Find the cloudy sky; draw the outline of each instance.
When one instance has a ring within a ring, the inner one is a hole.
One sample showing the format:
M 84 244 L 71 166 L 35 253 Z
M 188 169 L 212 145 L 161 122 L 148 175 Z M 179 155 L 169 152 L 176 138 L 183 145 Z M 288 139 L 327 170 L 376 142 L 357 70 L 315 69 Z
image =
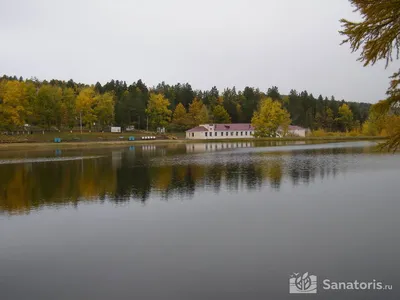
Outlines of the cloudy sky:
M 357 17 L 347 0 L 124 0 L 11 0 L 0 0 L 0 74 L 13 75 L 43 79 L 72 79 L 85 83 L 106 82 L 111 79 L 125 80 L 128 84 L 141 78 L 147 85 L 152 86 L 162 81 L 172 84 L 179 82 L 189 82 L 194 89 L 208 89 L 215 85 L 220 89 L 235 86 L 240 89 L 248 85 L 264 90 L 273 85 L 278 86 L 281 93 L 288 93 L 290 89 L 306 90 L 314 94 L 333 95 L 338 99 L 373 102 L 383 98 L 388 84 L 388 77 L 395 70 L 394 66 L 386 70 L 383 64 L 365 68 L 357 60 L 357 54 L 351 54 L 348 45 L 340 46 L 341 37 L 338 32 L 340 28 L 339 19 L 343 17 L 353 19 Z

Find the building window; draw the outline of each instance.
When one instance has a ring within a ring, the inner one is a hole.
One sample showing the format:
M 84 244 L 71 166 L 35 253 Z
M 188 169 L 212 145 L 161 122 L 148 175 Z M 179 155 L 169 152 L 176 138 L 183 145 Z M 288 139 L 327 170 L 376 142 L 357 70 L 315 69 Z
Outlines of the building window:
M 221 132 L 221 136 L 223 136 L 223 132 Z
M 243 136 L 243 132 L 241 132 L 241 136 Z
M 206 131 L 205 134 L 206 138 L 208 135 L 208 133 Z
M 245 133 L 246 137 L 248 134 L 247 130 Z
M 236 136 L 238 136 L 239 132 L 236 132 Z
M 212 137 L 212 132 L 210 132 L 210 137 Z
M 192 133 L 192 137 L 194 137 L 194 133 Z
M 233 132 L 231 132 L 231 136 L 233 136 Z
M 228 132 L 226 132 L 226 136 L 228 136 Z

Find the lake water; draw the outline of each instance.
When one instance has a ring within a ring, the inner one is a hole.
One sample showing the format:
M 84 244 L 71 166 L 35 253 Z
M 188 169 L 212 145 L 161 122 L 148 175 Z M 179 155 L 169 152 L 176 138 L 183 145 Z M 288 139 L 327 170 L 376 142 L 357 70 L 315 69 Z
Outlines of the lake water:
M 0 152 L 0 299 L 12 300 L 17 299 L 43 300 L 52 299 L 231 299 L 311 299 L 310 295 L 289 295 L 289 277 L 295 272 L 316 275 L 318 279 L 317 296 L 322 299 L 400 299 L 400 187 L 399 183 L 400 155 L 376 152 L 374 142 L 357 142 L 314 144 L 238 143 L 152 145 L 97 149 Z M 393 286 L 391 290 L 325 290 L 322 285 L 325 279 L 344 282 L 357 280 L 363 282 L 379 281 Z

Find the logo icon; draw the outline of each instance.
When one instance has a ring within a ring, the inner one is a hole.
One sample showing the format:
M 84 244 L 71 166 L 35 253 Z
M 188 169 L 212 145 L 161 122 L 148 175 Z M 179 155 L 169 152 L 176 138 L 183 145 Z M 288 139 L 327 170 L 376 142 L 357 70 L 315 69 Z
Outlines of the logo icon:
M 299 273 L 294 273 L 290 276 L 289 283 L 289 293 L 292 294 L 313 294 L 317 293 L 317 276 L 313 275 L 311 275 L 307 272 L 303 274 Z

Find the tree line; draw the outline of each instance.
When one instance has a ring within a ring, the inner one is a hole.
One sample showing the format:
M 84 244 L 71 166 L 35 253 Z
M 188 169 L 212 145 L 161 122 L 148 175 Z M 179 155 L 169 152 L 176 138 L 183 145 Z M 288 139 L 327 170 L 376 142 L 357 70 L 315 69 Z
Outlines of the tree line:
M 181 131 L 203 123 L 250 123 L 261 103 L 268 99 L 278 103 L 290 115 L 290 124 L 312 129 L 323 129 L 327 131 L 345 131 L 360 127 L 367 120 L 370 104 L 366 103 L 348 102 L 320 95 L 316 97 L 306 91 L 298 92 L 292 89 L 288 95 L 281 95 L 277 86 L 272 86 L 265 91 L 252 87 L 246 87 L 241 91 L 237 91 L 235 87 L 219 91 L 215 86 L 208 90 L 194 90 L 189 83 L 170 85 L 163 82 L 153 87 L 149 87 L 140 80 L 129 85 L 124 81 L 112 80 L 103 85 L 98 82 L 94 85 L 59 80 L 41 81 L 35 78 L 26 79 L 3 75 L 0 79 L 0 129 L 5 130 L 17 130 L 27 124 L 45 129 L 55 128 L 59 130 L 72 129 L 82 123 L 85 128 L 93 130 L 104 130 L 109 126 L 134 126 L 138 129 L 149 129 L 154 130 L 159 127 L 165 127 L 173 131 Z

